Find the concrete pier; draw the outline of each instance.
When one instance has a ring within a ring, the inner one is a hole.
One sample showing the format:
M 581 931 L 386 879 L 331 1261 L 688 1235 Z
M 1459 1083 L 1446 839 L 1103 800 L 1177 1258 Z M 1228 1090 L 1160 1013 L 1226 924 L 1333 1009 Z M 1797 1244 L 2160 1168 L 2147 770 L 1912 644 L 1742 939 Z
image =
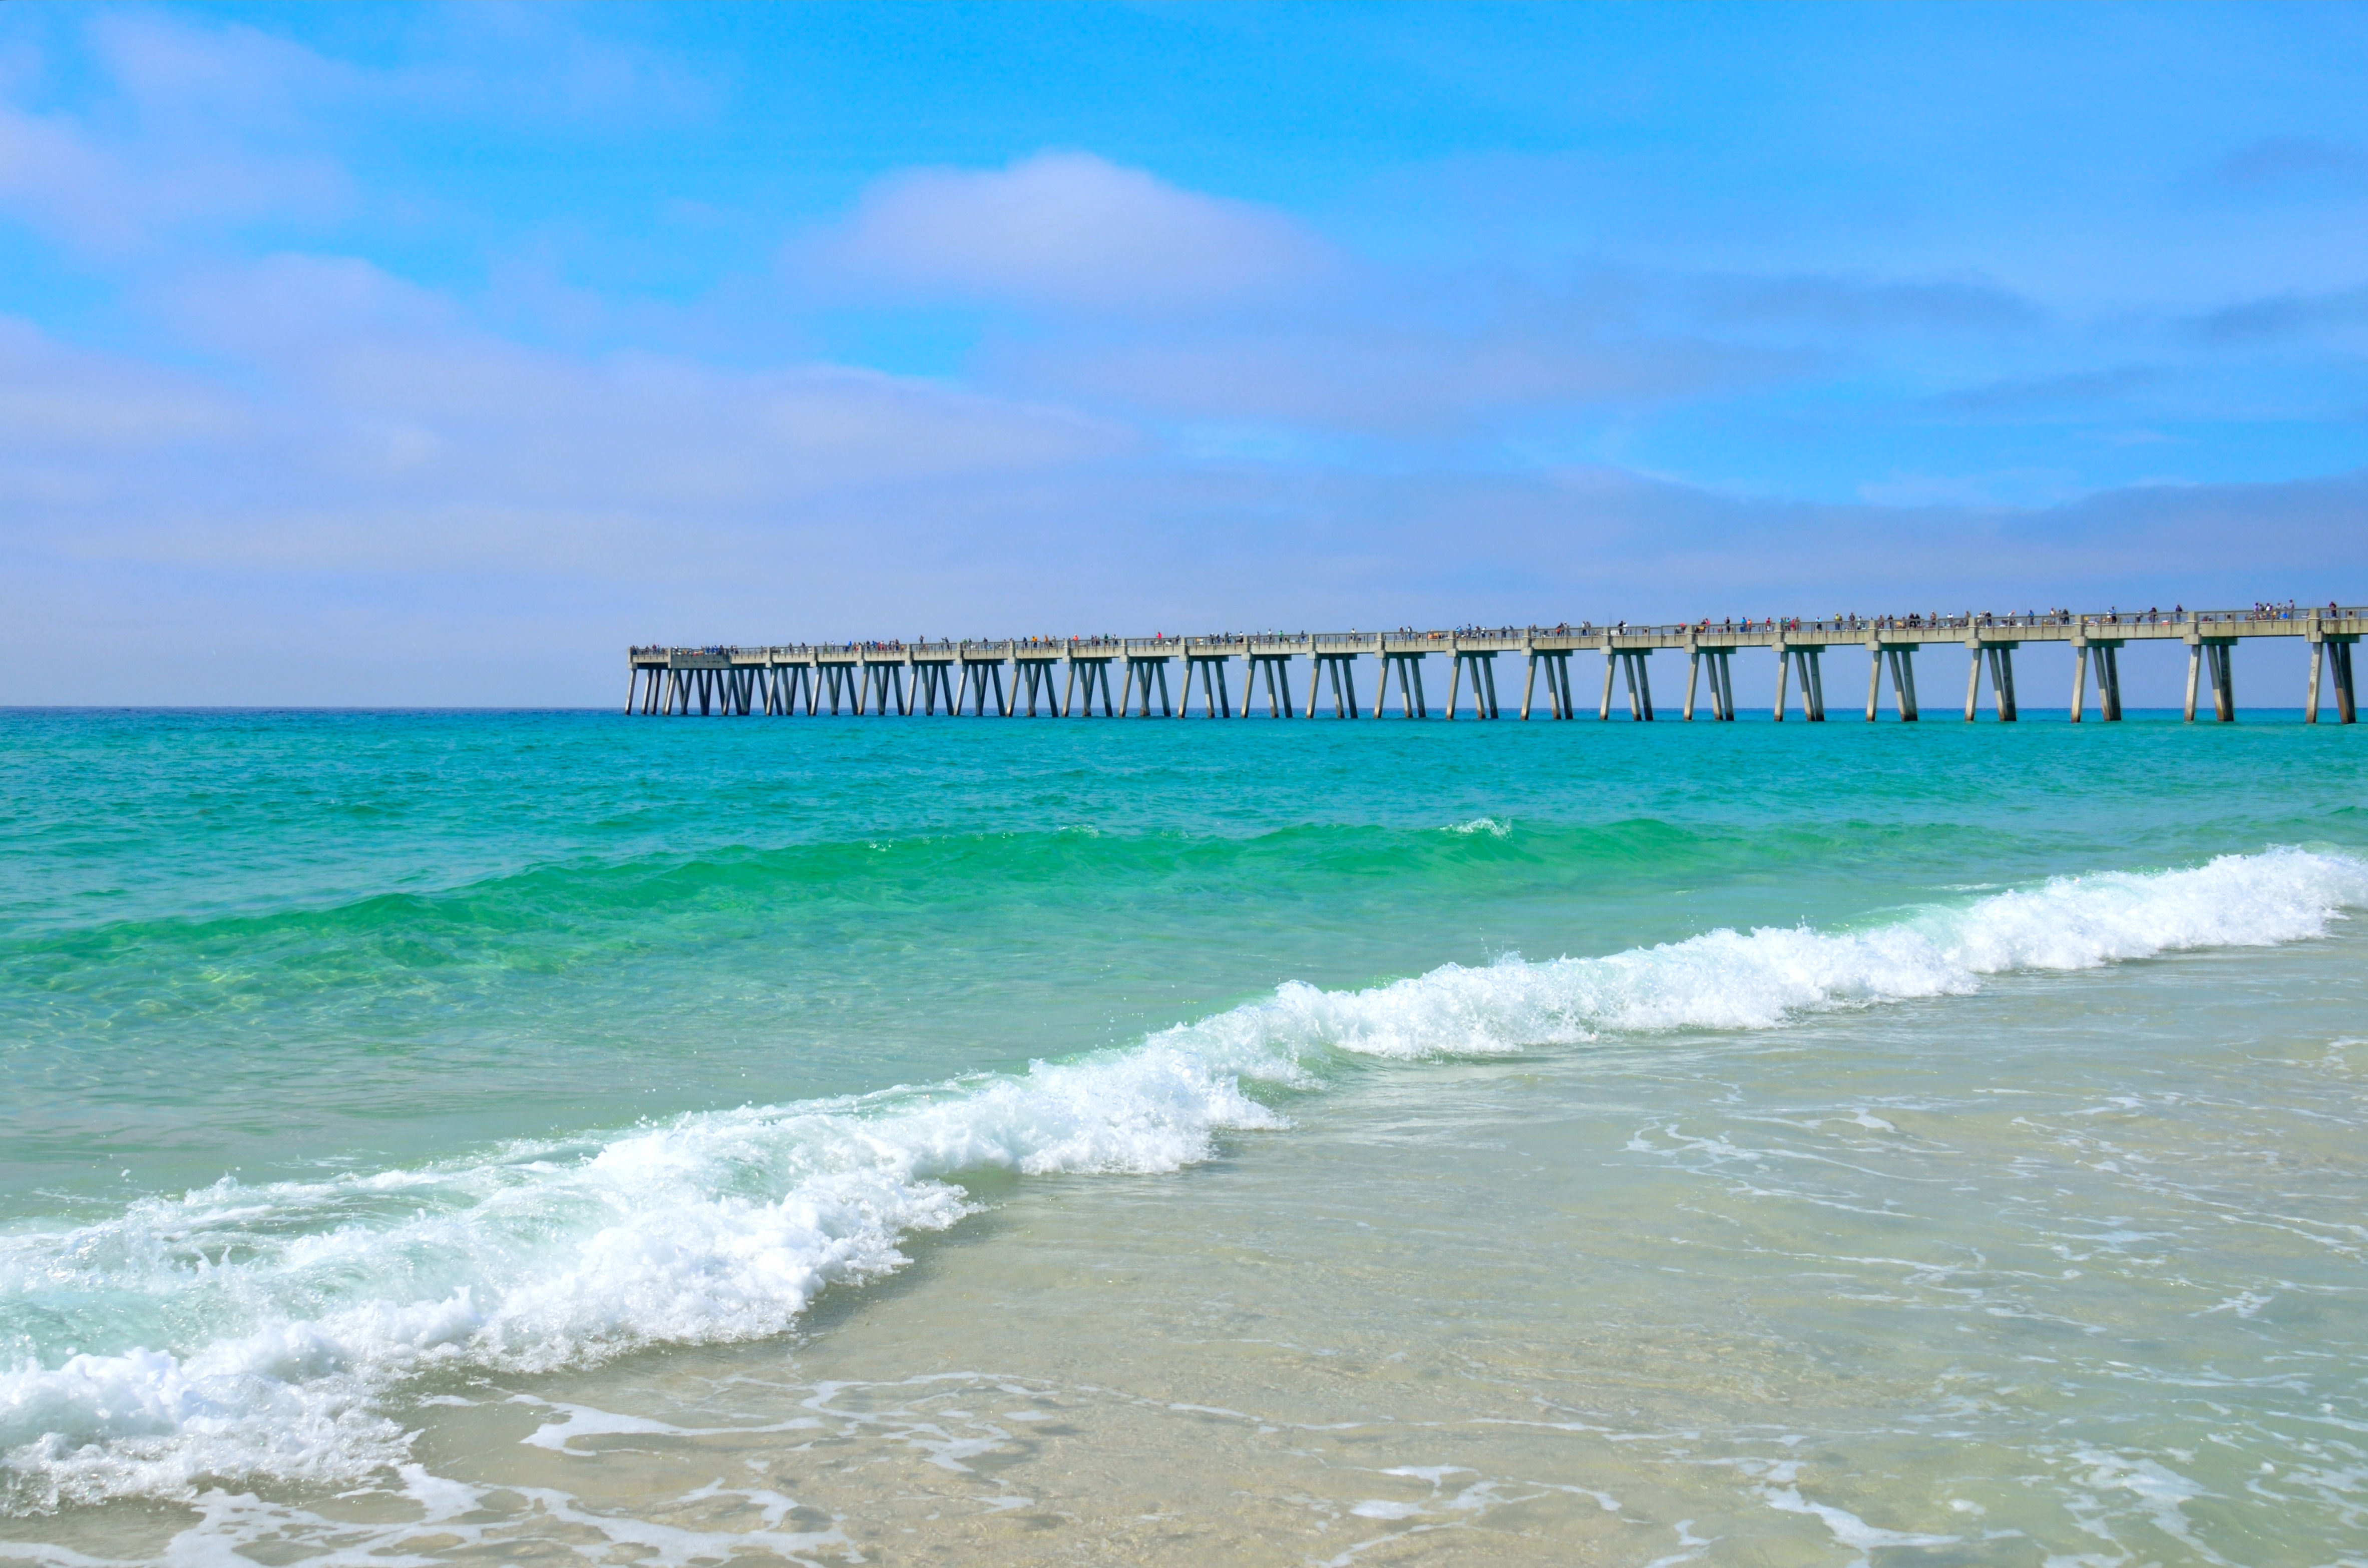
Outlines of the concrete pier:
M 1823 655 L 1839 649 L 1862 649 L 1869 659 L 1866 719 L 1877 720 L 1887 674 L 1896 720 L 1917 722 L 1916 653 L 1940 643 L 1963 647 L 1968 655 L 1964 719 L 1975 721 L 1987 671 L 1998 722 L 2016 722 L 2014 653 L 2032 644 L 2065 643 L 2076 658 L 2070 717 L 2086 722 L 2092 679 L 2100 720 L 2121 720 L 2120 653 L 2133 644 L 2182 644 L 2189 654 L 2183 714 L 2192 722 L 2205 697 L 2216 722 L 2235 721 L 2234 654 L 2240 642 L 2265 638 L 2305 639 L 2310 665 L 2304 722 L 2317 723 L 2330 696 L 2337 724 L 2356 723 L 2355 647 L 2368 629 L 2368 605 L 2301 609 L 1733 621 L 1431 631 L 850 643 L 630 650 L 626 713 L 684 716 L 873 716 L 1249 718 L 1262 702 L 1267 718 L 1381 718 L 1395 686 L 1400 716 L 1429 719 L 1422 670 L 1431 655 L 1449 660 L 1448 714 L 1477 719 L 1501 717 L 1497 678 L 1500 655 L 1521 659 L 1519 717 L 1577 718 L 1572 657 L 1597 653 L 1605 660 L 1597 718 L 1609 721 L 1622 681 L 1630 721 L 1655 720 L 1648 656 L 1663 650 L 1686 655 L 1684 719 L 1695 719 L 1699 690 L 1714 722 L 1735 719 L 1734 657 L 1763 649 L 1775 654 L 1775 716 L 1824 721 Z M 1368 660 L 1376 671 L 1371 713 L 1359 705 L 1358 667 Z M 1304 660 L 1304 709 L 1293 705 L 1292 664 Z M 1241 702 L 1234 704 L 1229 670 L 1240 660 Z

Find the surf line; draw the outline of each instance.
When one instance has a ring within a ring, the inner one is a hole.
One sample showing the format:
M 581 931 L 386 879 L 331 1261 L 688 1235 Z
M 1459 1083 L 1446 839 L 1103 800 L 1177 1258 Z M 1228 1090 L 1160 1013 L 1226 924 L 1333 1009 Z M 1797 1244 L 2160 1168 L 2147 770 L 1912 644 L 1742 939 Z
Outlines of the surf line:
M 1333 1053 L 1404 1061 L 1508 1053 L 1622 1032 L 1768 1028 L 1816 1011 L 1970 993 L 1996 973 L 2078 971 L 2169 952 L 2316 939 L 2368 901 L 2368 859 L 2283 847 L 2178 870 L 2065 877 L 1855 931 L 1731 928 L 1604 956 L 1454 965 L 1353 993 L 1288 982 L 1268 996 L 1105 1051 L 914 1089 L 684 1115 L 662 1125 L 522 1144 L 415 1168 L 147 1198 L 97 1223 L 0 1235 L 0 1295 L 30 1353 L 0 1376 L 0 1489 L 12 1511 L 120 1496 L 187 1497 L 222 1477 L 351 1483 L 402 1460 L 411 1440 L 386 1405 L 402 1385 L 442 1367 L 533 1372 L 591 1363 L 644 1346 L 753 1340 L 783 1331 L 827 1288 L 860 1285 L 904 1266 L 905 1237 L 950 1227 L 975 1210 L 965 1173 L 1155 1175 L 1207 1160 L 1223 1133 L 1286 1131 L 1289 1093 L 1319 1087 Z

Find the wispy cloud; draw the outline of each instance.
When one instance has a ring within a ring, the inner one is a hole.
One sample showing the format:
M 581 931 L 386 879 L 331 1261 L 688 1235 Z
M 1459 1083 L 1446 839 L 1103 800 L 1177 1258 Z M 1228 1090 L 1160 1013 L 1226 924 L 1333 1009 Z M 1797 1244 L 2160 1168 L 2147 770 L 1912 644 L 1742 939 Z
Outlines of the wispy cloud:
M 44 456 L 53 461 L 76 454 L 134 452 L 233 436 L 248 424 L 238 400 L 200 378 L 158 369 L 142 361 L 91 352 L 57 342 L 27 320 L 0 317 L 0 449 L 26 460 Z
M 2203 184 L 2227 191 L 2252 192 L 2306 185 L 2323 186 L 2350 190 L 2368 189 L 2368 150 L 2351 142 L 2288 135 L 2264 138 L 2237 149 L 2210 166 L 2203 176 Z
M 2359 288 L 2318 294 L 2288 293 L 2234 304 L 2205 313 L 2190 324 L 2192 335 L 2211 344 L 2234 345 L 2287 339 L 2368 324 L 2368 285 Z
M 318 88 L 337 71 L 317 56 L 245 28 L 200 30 L 151 17 L 98 12 L 87 26 L 93 64 L 109 86 L 104 112 L 29 109 L 25 96 L 44 73 L 28 67 L 8 98 L 0 98 L 0 209 L 87 255 L 119 257 L 152 249 L 176 230 L 299 213 L 319 216 L 336 210 L 351 197 L 351 181 L 337 160 L 294 136 L 302 84 Z
M 2164 380 L 2165 372 L 2156 366 L 2128 365 L 2100 370 L 1999 380 L 1925 398 L 1923 406 L 1940 415 L 1973 416 L 2006 416 L 2055 413 L 2069 409 L 2089 409 L 2100 403 L 2115 402 Z
M 868 188 L 845 223 L 794 245 L 791 260 L 847 290 L 875 296 L 1015 302 L 1054 309 L 1167 311 L 1266 299 L 1315 285 L 1344 266 L 1343 258 L 1304 227 L 1274 210 L 1184 189 L 1149 174 L 1079 152 L 1044 152 L 993 171 L 925 167 L 892 175 Z
M 2028 332 L 2045 324 L 2049 313 L 2031 300 L 1994 284 L 1956 280 L 1896 279 L 1797 275 L 1768 278 L 1722 277 L 1705 279 L 1698 286 L 1706 316 L 1727 323 L 1868 330 L 1987 334 Z
M 1161 335 L 1127 341 L 1060 340 L 1013 345 L 989 361 L 990 373 L 1049 395 L 1107 403 L 1156 418 L 1274 424 L 1314 431 L 1362 433 L 1400 438 L 1456 437 L 1487 432 L 1506 419 L 1551 410 L 1627 408 L 1777 380 L 1801 368 L 1798 355 L 1676 337 L 1627 340 L 1523 330 L 1520 322 L 1491 322 L 1467 327 L 1402 318 Z

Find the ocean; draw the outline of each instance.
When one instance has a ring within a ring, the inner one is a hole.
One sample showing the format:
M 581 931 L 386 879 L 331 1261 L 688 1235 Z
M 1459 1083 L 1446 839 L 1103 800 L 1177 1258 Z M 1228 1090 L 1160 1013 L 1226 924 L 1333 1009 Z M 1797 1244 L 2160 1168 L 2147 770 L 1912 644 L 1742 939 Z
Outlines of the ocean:
M 0 1562 L 1085 1563 L 2324 1564 L 2368 1562 L 2368 751 L 2362 731 L 2248 712 L 2242 722 L 1772 723 L 650 719 L 578 712 L 11 711 L 0 725 Z

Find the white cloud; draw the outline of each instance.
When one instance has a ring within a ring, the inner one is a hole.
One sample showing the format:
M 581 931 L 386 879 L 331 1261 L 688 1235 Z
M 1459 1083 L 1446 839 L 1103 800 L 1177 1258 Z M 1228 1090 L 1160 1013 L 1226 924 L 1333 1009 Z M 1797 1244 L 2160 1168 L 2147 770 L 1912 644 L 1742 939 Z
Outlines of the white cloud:
M 85 253 L 119 256 L 150 246 L 173 229 L 294 213 L 319 215 L 336 210 L 349 195 L 349 181 L 338 163 L 292 134 L 293 79 L 331 71 L 318 57 L 240 28 L 211 35 L 145 19 L 102 14 L 90 26 L 101 71 L 117 89 L 105 115 L 36 112 L 0 97 L 0 209 Z M 27 70 L 3 90 L 22 100 L 38 74 Z M 277 138 L 256 131 L 268 124 L 287 132 Z
M 238 402 L 201 381 L 130 360 L 79 350 L 54 341 L 24 319 L 0 317 L 0 453 L 14 453 L 21 461 L 40 455 L 61 460 L 73 453 L 142 450 L 234 435 L 246 424 Z
M 332 221 L 354 209 L 355 179 L 336 151 L 339 131 L 362 112 L 446 119 L 597 123 L 606 130 L 698 112 L 708 93 L 654 53 L 586 36 L 567 16 L 524 9 L 469 6 L 415 17 L 406 62 L 381 68 L 359 66 L 242 24 L 194 22 L 152 11 L 95 10 L 76 30 L 81 50 L 74 64 L 97 86 L 74 94 L 73 112 L 33 110 L 57 63 L 26 45 L 0 62 L 0 210 L 85 254 L 117 259 L 165 251 L 192 233 L 267 220 Z
M 77 495 L 66 437 L 95 453 L 85 472 L 111 482 L 87 494 L 143 497 L 145 503 L 74 519 L 75 548 L 139 555 L 154 543 L 185 562 L 391 564 L 416 539 L 441 563 L 506 557 L 521 536 L 542 550 L 575 518 L 631 528 L 709 528 L 768 517 L 793 525 L 803 509 L 837 507 L 851 491 L 882 497 L 905 488 L 973 483 L 1122 458 L 1143 445 L 1133 431 L 1066 410 L 827 363 L 736 370 L 643 353 L 575 356 L 512 343 L 472 327 L 449 300 L 352 258 L 284 256 L 194 275 L 161 301 L 186 337 L 214 353 L 226 373 L 213 383 L 71 351 L 23 324 L 0 323 L 0 455 L 19 488 L 38 468 L 51 494 Z M 634 571 L 626 557 L 592 569 Z
M 1309 284 L 1338 269 L 1338 260 L 1321 239 L 1272 209 L 1181 189 L 1149 174 L 1078 152 L 1045 152 L 997 170 L 916 169 L 890 176 L 869 187 L 844 225 L 801 246 L 799 259 L 841 287 L 893 294 L 1099 310 L 1171 309 L 1262 299 Z
M 1554 409 L 1626 407 L 1770 380 L 1796 368 L 1800 356 L 1671 336 L 1641 340 L 1549 330 L 1502 320 L 1463 330 L 1404 319 L 1310 323 L 1265 330 L 1206 330 L 1144 337 L 1124 343 L 1073 338 L 1013 346 L 998 353 L 990 367 L 1020 386 L 1166 416 L 1408 437 L 1467 435 L 1489 430 L 1508 415 Z
M 240 24 L 202 27 L 154 13 L 104 11 L 93 16 L 85 33 L 96 59 L 122 98 L 144 120 L 172 122 L 181 129 L 230 124 L 296 131 L 303 128 L 299 110 L 354 92 L 363 85 L 364 74 L 300 45 Z

